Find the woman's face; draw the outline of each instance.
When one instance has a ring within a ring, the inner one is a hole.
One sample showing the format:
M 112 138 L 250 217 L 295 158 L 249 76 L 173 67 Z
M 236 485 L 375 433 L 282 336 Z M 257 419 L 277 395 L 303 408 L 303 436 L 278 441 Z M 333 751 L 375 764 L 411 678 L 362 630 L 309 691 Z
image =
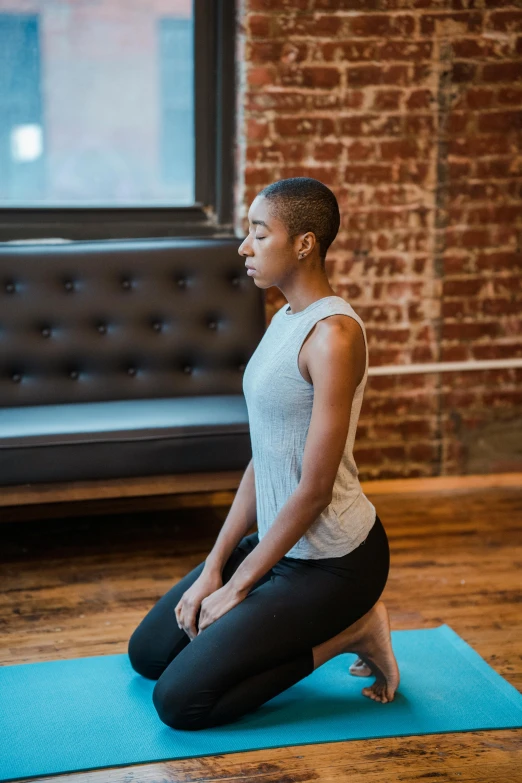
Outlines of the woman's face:
M 298 265 L 298 249 L 301 239 L 297 237 L 294 244 L 290 242 L 287 231 L 283 223 L 269 212 L 267 199 L 262 196 L 257 196 L 252 203 L 248 213 L 250 232 L 239 248 L 238 253 L 245 258 L 245 265 L 256 270 L 248 273 L 261 288 L 267 288 L 273 285 L 281 286 L 287 278 L 295 272 Z

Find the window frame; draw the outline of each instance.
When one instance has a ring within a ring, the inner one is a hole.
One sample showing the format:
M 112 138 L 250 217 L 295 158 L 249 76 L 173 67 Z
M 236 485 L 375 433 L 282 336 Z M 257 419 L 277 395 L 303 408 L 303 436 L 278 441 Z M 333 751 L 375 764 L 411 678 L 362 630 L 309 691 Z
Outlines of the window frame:
M 233 195 L 235 172 L 235 94 L 236 0 L 193 0 L 194 15 L 195 163 L 195 205 L 166 207 L 146 206 L 127 207 L 45 206 L 38 207 L 0 206 L 0 242 L 23 240 L 52 239 L 80 240 L 141 238 L 146 237 L 213 237 L 234 236 L 233 215 Z

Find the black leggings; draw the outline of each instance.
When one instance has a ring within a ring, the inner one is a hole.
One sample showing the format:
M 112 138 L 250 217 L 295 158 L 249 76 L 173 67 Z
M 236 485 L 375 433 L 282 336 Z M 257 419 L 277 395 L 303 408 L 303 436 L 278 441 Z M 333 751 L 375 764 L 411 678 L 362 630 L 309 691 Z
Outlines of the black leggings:
M 359 619 L 375 605 L 386 585 L 390 560 L 388 540 L 379 516 L 365 541 L 349 554 L 339 558 L 307 559 L 281 558 L 250 590 L 245 599 L 207 627 L 191 641 L 186 632 L 178 627 L 174 609 L 184 593 L 202 573 L 204 560 L 159 599 L 134 631 L 129 641 L 128 652 L 132 668 L 143 676 L 157 681 L 153 691 L 153 702 L 161 720 L 170 727 L 180 729 L 199 729 L 229 723 L 252 711 L 313 672 L 314 666 L 312 648 L 336 635 Z M 242 538 L 223 568 L 223 584 L 227 582 L 241 563 L 259 542 L 257 532 Z

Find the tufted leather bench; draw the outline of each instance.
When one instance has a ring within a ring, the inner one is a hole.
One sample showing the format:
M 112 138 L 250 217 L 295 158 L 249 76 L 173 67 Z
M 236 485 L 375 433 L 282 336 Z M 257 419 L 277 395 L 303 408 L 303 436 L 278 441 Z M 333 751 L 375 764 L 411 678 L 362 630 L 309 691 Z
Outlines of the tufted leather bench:
M 67 482 L 93 482 L 91 498 L 111 480 L 178 476 L 191 477 L 190 487 L 199 486 L 195 478 L 219 475 L 230 478 L 221 485 L 236 487 L 251 457 L 248 417 L 242 389 L 243 370 L 265 331 L 264 293 L 253 284 L 237 251 L 241 240 L 233 238 L 197 239 L 168 239 L 99 241 L 44 244 L 4 244 L 0 246 L 0 484 L 5 506 L 15 495 L 19 502 L 21 489 L 45 488 L 47 501 L 53 500 L 52 486 L 64 487 Z

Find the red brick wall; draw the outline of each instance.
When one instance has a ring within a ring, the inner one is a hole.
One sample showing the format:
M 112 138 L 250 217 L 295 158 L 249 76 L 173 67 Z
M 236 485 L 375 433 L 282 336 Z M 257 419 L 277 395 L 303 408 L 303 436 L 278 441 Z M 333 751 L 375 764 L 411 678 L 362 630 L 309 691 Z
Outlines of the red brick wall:
M 248 230 L 247 211 L 258 190 L 273 181 L 291 176 L 312 176 L 327 184 L 338 197 L 342 218 L 340 233 L 328 252 L 327 267 L 332 287 L 352 304 L 365 323 L 369 340 L 371 366 L 476 359 L 522 357 L 521 272 L 522 211 L 522 9 L 493 0 L 241 0 L 238 23 L 239 115 L 238 180 L 236 190 L 238 235 Z M 522 369 L 369 377 L 354 453 L 362 479 L 522 470 Z M 275 287 L 267 291 L 267 322 L 285 299 Z

